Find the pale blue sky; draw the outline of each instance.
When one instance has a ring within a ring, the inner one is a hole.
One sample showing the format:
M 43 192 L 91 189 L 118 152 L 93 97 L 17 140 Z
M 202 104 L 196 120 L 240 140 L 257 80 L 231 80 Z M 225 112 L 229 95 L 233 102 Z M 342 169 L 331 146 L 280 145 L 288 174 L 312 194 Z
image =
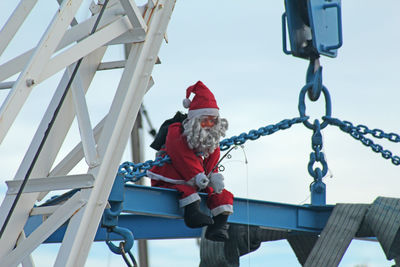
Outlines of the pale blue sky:
M 156 128 L 177 110 L 184 110 L 181 104 L 187 87 L 200 79 L 213 90 L 224 117 L 230 121 L 228 137 L 297 116 L 298 94 L 304 83 L 308 62 L 282 53 L 281 28 L 281 16 L 284 11 L 284 1 L 190 0 L 178 0 L 168 28 L 169 43 L 162 45 L 159 56 L 162 64 L 155 66 L 153 73 L 155 84 L 143 101 Z M 332 100 L 332 116 L 389 132 L 400 133 L 399 104 L 400 95 L 398 46 L 400 42 L 399 18 L 400 0 L 352 0 L 342 2 L 344 46 L 339 50 L 337 58 L 320 58 L 323 68 L 323 82 L 330 92 Z M 243 151 L 233 151 L 233 159 L 224 161 L 226 185 L 236 196 L 263 200 L 297 204 L 309 202 L 309 185 L 312 180 L 306 171 L 311 147 L 311 132 L 302 125 L 297 125 L 287 130 L 246 143 L 245 148 L 248 164 L 244 164 Z M 400 169 L 332 125 L 323 130 L 325 153 L 332 178 L 326 178 L 328 203 L 370 203 L 378 196 L 399 197 Z M 0 191 L 2 200 L 6 188 L 3 180 L 12 179 L 35 131 L 39 120 L 55 88 L 57 79 L 53 79 L 35 90 L 0 148 Z M 149 241 L 150 266 L 198 266 L 199 254 L 195 239 Z M 30 48 L 37 42 L 56 8 L 56 1 L 39 1 L 30 23 L 0 58 L 0 64 Z M 242 266 L 299 266 L 286 241 L 264 243 L 260 249 L 242 259 Z M 93 124 L 97 123 L 108 109 L 119 71 L 100 72 L 87 96 Z M 369 267 L 390 266 L 378 243 L 354 240 L 340 266 L 368 265 Z M 119 266 L 122 262 L 121 258 L 111 254 L 104 243 L 95 243 L 92 249 L 86 266 Z M 58 245 L 45 245 L 33 255 L 39 266 L 51 266 Z M 321 100 L 315 103 L 307 102 L 307 114 L 315 118 L 321 117 L 324 108 Z M 2 26 L 15 5 L 3 0 L 0 4 L 0 22 Z M 77 129 L 75 124 L 65 145 L 64 152 L 77 143 Z M 378 140 L 378 143 L 400 156 L 400 145 Z M 122 49 L 116 46 L 108 55 L 109 59 L 123 58 Z M 151 138 L 146 135 L 145 158 L 152 159 L 154 151 L 147 147 Z M 120 162 L 131 159 L 128 149 Z M 0 101 L 4 99 L 6 93 L 0 91 Z

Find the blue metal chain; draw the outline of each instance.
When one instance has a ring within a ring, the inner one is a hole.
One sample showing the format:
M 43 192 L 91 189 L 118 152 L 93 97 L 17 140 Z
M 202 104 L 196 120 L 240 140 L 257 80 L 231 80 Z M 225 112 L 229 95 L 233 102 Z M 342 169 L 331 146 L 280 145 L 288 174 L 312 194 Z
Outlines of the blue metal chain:
M 377 138 L 381 139 L 385 138 L 392 142 L 400 142 L 400 135 L 393 133 L 386 133 L 379 129 L 370 130 L 367 126 L 363 125 L 354 126 L 349 122 L 331 118 L 331 102 L 328 89 L 322 85 L 317 86 L 316 83 L 322 83 L 318 77 L 317 82 L 307 83 L 300 92 L 299 101 L 299 110 L 300 116 L 292 119 L 287 119 L 283 120 L 278 123 L 259 128 L 258 130 L 251 130 L 247 133 L 245 133 L 225 139 L 220 142 L 220 150 L 223 151 L 227 150 L 232 146 L 242 145 L 249 140 L 256 140 L 262 136 L 270 135 L 278 131 L 290 128 L 293 124 L 302 123 L 308 128 L 314 130 L 313 141 L 313 148 L 315 152 L 311 153 L 308 168 L 309 174 L 317 180 L 325 176 L 328 170 L 327 164 L 325 160 L 324 155 L 320 150 L 322 147 L 322 138 L 319 145 L 316 145 L 316 136 L 320 134 L 319 130 L 324 128 L 329 124 L 339 126 L 344 132 L 348 133 L 354 138 L 360 141 L 365 145 L 370 147 L 375 152 L 380 153 L 386 159 L 391 159 L 392 163 L 396 165 L 400 165 L 400 157 L 393 155 L 389 150 L 384 150 L 382 146 L 374 143 L 371 139 L 365 137 L 364 135 L 369 134 Z M 158 157 L 154 160 L 149 160 L 143 163 L 124 162 L 119 166 L 118 174 L 123 176 L 125 180 L 135 182 L 145 176 L 147 171 L 156 166 L 160 166 L 170 162 L 170 157 L 166 155 L 162 157 Z M 320 92 L 314 92 L 314 102 L 318 99 L 321 91 L 325 98 L 325 115 L 321 124 L 317 121 L 312 124 L 308 121 L 309 116 L 306 115 L 305 98 L 306 93 L 312 88 L 312 83 L 315 87 L 320 88 Z M 322 163 L 322 171 L 318 167 L 313 171 L 313 166 L 316 161 Z
M 137 163 L 137 164 L 127 161 L 121 164 L 118 171 L 118 175 L 122 175 L 124 177 L 125 181 L 130 181 L 135 182 L 142 178 L 142 177 L 146 176 L 146 171 L 151 169 L 152 167 L 157 166 L 161 166 L 165 164 L 166 163 L 170 162 L 170 157 L 167 155 L 163 157 L 158 157 L 153 161 L 154 160 L 149 160 L 143 163 Z
M 252 130 L 247 133 L 243 133 L 238 136 L 234 136 L 230 138 L 225 139 L 220 142 L 220 147 L 221 151 L 227 150 L 233 145 L 240 145 L 244 144 L 247 140 L 256 140 L 262 136 L 270 135 L 278 131 L 278 130 L 282 130 L 290 128 L 293 124 L 304 123 L 310 117 L 304 116 L 303 117 L 299 117 L 291 119 L 286 119 L 276 124 L 266 126 L 262 127 L 257 130 Z
M 310 160 L 308 164 L 308 171 L 310 175 L 315 179 L 310 185 L 311 197 L 311 201 L 312 205 L 326 205 L 326 186 L 321 179 L 327 174 L 328 170 L 328 165 L 325 159 L 324 153 L 322 151 L 323 145 L 323 141 L 321 131 L 321 126 L 318 120 L 315 120 L 313 126 L 314 126 L 312 138 L 312 148 L 314 151 L 310 153 Z M 322 170 L 318 167 L 314 169 L 312 168 L 317 161 L 322 165 Z
M 353 124 L 351 122 L 347 121 L 343 121 L 343 124 L 348 125 L 345 127 L 348 127 L 356 131 L 361 134 L 366 135 L 364 134 L 369 134 L 376 138 L 381 139 L 386 139 L 393 142 L 398 143 L 400 142 L 400 135 L 395 133 L 385 133 L 383 130 L 377 129 L 370 130 L 367 126 L 363 125 L 353 126 Z
M 382 139 L 385 138 L 392 142 L 400 142 L 400 135 L 393 133 L 386 133 L 379 129 L 370 130 L 367 126 L 363 125 L 354 126 L 350 122 L 332 118 L 331 115 L 332 111 L 330 95 L 328 89 L 322 85 L 322 66 L 315 73 L 313 70 L 314 65 L 311 61 L 307 72 L 306 80 L 306 84 L 300 91 L 298 108 L 301 118 L 306 116 L 305 96 L 307 92 L 311 101 L 317 101 L 322 92 L 325 99 L 325 115 L 321 124 L 316 119 L 313 125 L 308 120 L 304 121 L 304 125 L 315 132 L 312 137 L 312 147 L 314 151 L 310 155 L 310 160 L 308 164 L 308 172 L 314 179 L 310 186 L 311 196 L 311 201 L 312 205 L 326 205 L 326 185 L 322 182 L 322 178 L 327 174 L 328 168 L 324 155 L 321 151 L 322 147 L 322 136 L 320 130 L 325 128 L 329 124 L 337 126 L 342 130 L 361 142 L 363 144 L 370 147 L 373 151 L 381 154 L 383 158 L 390 159 L 394 165 L 400 165 L 400 157 L 394 155 L 388 150 L 383 149 L 381 145 L 375 143 L 364 135 L 369 134 L 376 138 Z M 322 170 L 318 167 L 314 169 L 312 168 L 317 161 L 322 165 Z
M 244 144 L 247 140 L 256 140 L 262 136 L 270 135 L 278 131 L 290 128 L 293 124 L 302 123 L 308 120 L 309 116 L 307 116 L 290 119 L 286 119 L 281 121 L 276 124 L 266 126 L 262 127 L 257 130 L 251 130 L 247 133 L 243 133 L 238 136 L 234 136 L 230 138 L 225 139 L 220 142 L 220 150 L 223 151 L 228 150 L 231 146 L 236 145 L 240 145 Z M 167 154 L 163 157 L 158 157 L 154 160 L 149 160 L 143 163 L 138 163 L 136 164 L 128 161 L 121 164 L 118 171 L 118 174 L 123 176 L 126 182 L 128 181 L 135 182 L 142 178 L 142 177 L 146 176 L 146 171 L 150 169 L 155 166 L 161 166 L 165 164 L 170 162 L 170 158 Z
M 312 141 L 312 146 L 313 152 L 310 153 L 310 159 L 308 165 L 308 171 L 314 180 L 310 185 L 311 199 L 311 204 L 314 205 L 321 206 L 326 205 L 326 186 L 322 180 L 328 171 L 328 165 L 325 159 L 324 153 L 322 151 L 323 143 L 321 129 L 323 129 L 330 123 L 324 119 L 321 125 L 318 119 L 312 125 L 307 119 L 303 124 L 309 129 L 313 130 Z M 306 85 L 300 90 L 298 109 L 301 117 L 306 117 L 306 112 L 305 97 L 306 93 L 311 101 L 317 101 L 319 98 L 322 92 L 325 99 L 325 117 L 330 117 L 332 112 L 331 98 L 328 90 L 322 83 L 322 68 L 319 64 L 319 59 L 310 59 L 310 63 L 306 75 Z M 317 167 L 313 170 L 314 164 L 317 162 L 321 164 L 322 168 Z M 318 67 L 316 71 L 314 70 Z
M 375 129 L 371 130 L 364 125 L 353 126 L 351 122 L 346 121 L 342 121 L 336 118 L 324 117 L 324 120 L 328 121 L 332 125 L 338 126 L 341 130 L 349 134 L 354 138 L 359 141 L 366 146 L 371 147 L 372 151 L 376 152 L 381 154 L 384 159 L 390 159 L 393 164 L 397 166 L 400 165 L 400 157 L 395 155 L 390 151 L 385 149 L 380 145 L 375 143 L 370 139 L 364 136 L 367 134 L 371 134 L 374 137 L 381 139 L 384 138 L 390 141 L 398 143 L 400 142 L 400 135 L 393 133 L 386 133 L 379 129 Z
M 309 99 L 312 101 L 317 101 L 322 91 L 323 86 L 322 81 L 322 66 L 319 66 L 319 59 L 310 59 L 310 62 L 307 70 L 306 77 L 306 85 Z
M 306 117 L 306 113 L 305 96 L 307 92 L 311 89 L 310 84 L 306 84 L 301 90 L 299 96 L 299 101 L 298 108 L 300 116 L 301 117 Z M 330 95 L 328 89 L 324 86 L 322 86 L 321 91 L 323 94 L 325 98 L 325 117 L 330 117 L 332 112 L 332 107 Z M 312 130 L 314 129 L 314 125 L 312 124 L 307 120 L 305 122 L 304 120 L 304 125 L 308 128 Z M 323 121 L 321 125 L 320 124 L 321 129 L 323 129 L 328 125 L 328 121 Z
M 315 120 L 314 125 L 314 132 L 312 138 L 312 147 L 314 151 L 310 155 L 310 160 L 308 166 L 308 171 L 311 176 L 316 180 L 319 178 L 318 176 L 318 172 L 317 167 L 314 171 L 313 169 L 313 165 L 317 162 L 321 163 L 322 167 L 321 173 L 322 177 L 321 176 L 320 178 L 324 177 L 327 173 L 328 169 L 328 166 L 324 156 L 324 153 L 322 151 L 323 146 L 321 130 L 320 124 L 318 120 Z

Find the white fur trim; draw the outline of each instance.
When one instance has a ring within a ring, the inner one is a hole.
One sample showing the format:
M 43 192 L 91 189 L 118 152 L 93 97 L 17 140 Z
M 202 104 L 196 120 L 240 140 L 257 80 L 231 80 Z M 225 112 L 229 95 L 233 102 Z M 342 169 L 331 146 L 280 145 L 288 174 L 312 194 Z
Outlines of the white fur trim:
M 205 174 L 203 173 L 199 173 L 189 180 L 188 181 L 182 180 L 178 180 L 166 177 L 152 172 L 148 170 L 146 173 L 147 177 L 154 180 L 159 180 L 167 182 L 173 184 L 186 184 L 190 186 L 195 186 L 196 184 L 196 177 L 204 175 L 205 177 Z
M 194 180 L 196 184 L 199 189 L 203 189 L 206 188 L 209 183 L 209 180 L 207 176 L 203 173 L 198 173 L 194 178 Z
M 217 180 L 222 181 L 224 180 L 224 176 L 220 173 L 213 173 L 210 175 L 210 179 L 213 183 L 213 181 L 219 181 Z
M 183 180 L 179 180 L 173 179 L 166 177 L 163 176 L 152 172 L 151 171 L 147 171 L 146 174 L 150 179 L 157 180 L 161 180 L 169 183 L 176 184 L 186 184 L 187 182 Z M 189 182 L 188 183 L 189 185 Z
M 222 205 L 215 208 L 211 210 L 211 212 L 212 216 L 216 216 L 222 213 L 226 212 L 230 214 L 234 213 L 233 212 L 233 206 L 229 204 L 225 204 L 227 205 Z
M 201 199 L 199 195 L 196 193 L 194 193 L 185 198 L 179 200 L 179 205 L 181 208 L 192 203 L 197 201 Z
M 210 176 L 210 181 L 209 186 L 211 186 L 214 190 L 217 193 L 221 193 L 225 186 L 224 183 L 224 177 L 222 174 L 218 173 L 212 173 Z
M 184 99 L 183 100 L 183 105 L 185 108 L 189 108 L 191 103 L 190 99 L 186 98 Z
M 219 116 L 219 110 L 215 108 L 202 108 L 204 109 L 189 110 L 188 113 L 188 119 L 195 118 L 193 117 L 198 117 L 203 115 L 214 116 Z
M 186 182 L 186 184 L 193 186 L 197 185 L 195 184 L 195 180 L 197 176 L 198 175 L 195 176 Z
M 196 174 L 196 175 L 186 182 L 186 184 L 193 186 L 197 186 L 196 183 L 196 178 L 199 177 L 204 177 L 202 176 L 207 177 L 203 172 L 201 173 Z

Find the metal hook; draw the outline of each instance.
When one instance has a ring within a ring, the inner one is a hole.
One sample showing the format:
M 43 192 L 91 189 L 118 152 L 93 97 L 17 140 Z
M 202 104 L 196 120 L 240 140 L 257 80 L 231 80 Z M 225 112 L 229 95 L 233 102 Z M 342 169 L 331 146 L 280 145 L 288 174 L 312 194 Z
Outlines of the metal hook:
M 112 252 L 119 255 L 123 253 L 120 247 L 117 246 L 112 243 L 109 239 L 110 232 L 114 232 L 114 233 L 119 235 L 123 238 L 124 242 L 124 249 L 128 251 L 133 247 L 134 238 L 132 232 L 128 229 L 116 226 L 107 230 L 107 238 L 106 243 Z
M 306 77 L 306 83 L 310 85 L 307 91 L 309 99 L 314 102 L 318 100 L 320 96 L 322 89 L 323 86 L 322 81 L 322 66 L 320 66 L 320 62 L 318 58 L 316 59 L 310 59 L 310 63 L 307 70 Z

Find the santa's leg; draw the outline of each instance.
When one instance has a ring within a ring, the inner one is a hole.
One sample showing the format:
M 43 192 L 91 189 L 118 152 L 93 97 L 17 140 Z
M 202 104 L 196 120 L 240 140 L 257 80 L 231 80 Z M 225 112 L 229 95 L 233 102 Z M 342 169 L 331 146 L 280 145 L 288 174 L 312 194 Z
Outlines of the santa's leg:
M 184 215 L 184 220 L 186 225 L 191 228 L 196 228 L 203 227 L 208 225 L 212 225 L 214 222 L 212 218 L 204 213 L 200 211 L 200 200 L 198 200 L 184 207 L 185 208 Z
M 210 194 L 207 203 L 210 209 L 213 216 L 214 224 L 208 226 L 205 235 L 206 238 L 213 241 L 217 241 L 221 242 L 225 241 L 229 238 L 228 231 L 229 227 L 227 223 L 228 216 L 233 213 L 233 195 L 228 191 L 224 189 L 220 194 Z
M 201 200 L 197 192 L 196 188 L 188 185 L 175 185 L 169 188 L 174 188 L 178 190 L 181 194 L 179 202 L 180 206 L 184 208 L 184 220 L 186 225 L 191 228 L 197 228 L 206 226 L 214 223 L 213 219 L 208 215 L 204 213 L 200 210 L 200 202 Z

